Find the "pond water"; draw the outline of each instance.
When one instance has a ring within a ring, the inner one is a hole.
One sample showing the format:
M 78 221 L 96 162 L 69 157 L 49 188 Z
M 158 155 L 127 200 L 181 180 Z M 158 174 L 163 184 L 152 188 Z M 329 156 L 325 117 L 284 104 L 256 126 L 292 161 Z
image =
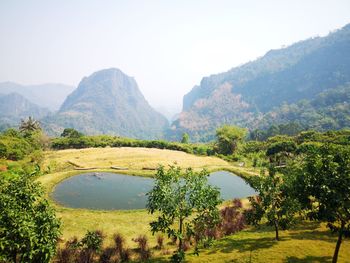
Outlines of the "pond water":
M 154 179 L 145 177 L 133 176 L 111 173 L 86 173 L 71 177 L 63 181 L 56 186 L 52 195 L 53 199 L 58 203 L 66 207 L 94 209 L 100 210 L 135 209 L 144 209 L 146 205 L 147 199 L 146 193 L 152 189 L 153 185 Z M 242 178 L 225 171 L 211 173 L 208 179 L 209 183 L 220 188 L 221 197 L 226 200 L 236 198 L 240 198 L 256 194 L 255 192 Z

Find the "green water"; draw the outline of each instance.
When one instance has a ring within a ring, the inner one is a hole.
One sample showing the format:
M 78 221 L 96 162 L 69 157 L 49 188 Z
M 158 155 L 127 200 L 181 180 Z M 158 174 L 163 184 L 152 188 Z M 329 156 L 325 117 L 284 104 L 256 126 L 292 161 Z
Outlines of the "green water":
M 135 209 L 144 209 L 147 201 L 146 193 L 152 189 L 154 180 L 155 179 L 136 176 L 131 176 L 112 173 L 86 173 L 71 177 L 63 181 L 56 186 L 52 195 L 53 199 L 58 203 L 66 207 L 94 209 L 100 210 Z M 241 178 L 228 172 L 221 171 L 212 173 L 208 179 L 209 183 L 220 188 L 221 196 L 225 200 L 244 197 L 254 195 L 255 191 Z

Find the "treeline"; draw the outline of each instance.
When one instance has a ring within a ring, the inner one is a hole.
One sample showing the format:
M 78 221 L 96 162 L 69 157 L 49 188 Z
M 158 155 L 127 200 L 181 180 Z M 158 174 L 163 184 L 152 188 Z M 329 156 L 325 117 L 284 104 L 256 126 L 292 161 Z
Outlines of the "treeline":
M 72 129 L 72 133 L 67 132 L 66 128 L 61 137 L 55 138 L 51 141 L 51 148 L 56 150 L 67 149 L 75 149 L 95 147 L 135 147 L 154 148 L 181 151 L 188 153 L 202 155 L 214 155 L 213 147 L 208 144 L 195 144 L 175 142 L 171 142 L 163 140 L 142 140 L 129 138 L 125 138 L 117 136 L 102 135 L 92 136 L 87 136 L 80 133 Z

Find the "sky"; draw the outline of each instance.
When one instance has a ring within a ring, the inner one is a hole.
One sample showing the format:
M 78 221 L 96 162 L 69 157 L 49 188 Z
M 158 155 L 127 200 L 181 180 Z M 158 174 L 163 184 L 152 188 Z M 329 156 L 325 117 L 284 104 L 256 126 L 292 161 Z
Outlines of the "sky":
M 350 23 L 350 0 L 344 0 L 222 0 L 57 0 L 0 0 L 0 81 L 11 81 L 24 84 L 59 83 L 77 86 L 82 78 L 102 69 L 114 67 L 135 78 L 141 91 L 152 106 L 178 112 L 182 108 L 182 97 L 201 82 L 202 77 L 226 71 L 262 56 L 270 49 L 276 49 L 310 37 L 323 36 Z

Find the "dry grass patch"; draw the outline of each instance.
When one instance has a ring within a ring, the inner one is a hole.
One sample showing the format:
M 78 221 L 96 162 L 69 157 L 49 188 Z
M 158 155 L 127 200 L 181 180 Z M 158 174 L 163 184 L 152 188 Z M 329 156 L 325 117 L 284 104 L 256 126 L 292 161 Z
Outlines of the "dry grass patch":
M 193 167 L 196 171 L 205 168 L 210 171 L 222 169 L 231 167 L 231 165 L 225 161 L 215 157 L 197 156 L 178 151 L 165 150 L 159 149 L 122 147 L 120 148 L 100 148 L 74 149 L 46 152 L 45 165 L 48 166 L 55 166 L 57 170 L 65 169 L 69 166 L 68 161 L 72 162 L 82 167 L 93 167 L 99 169 L 110 169 L 111 166 L 125 167 L 132 171 L 136 171 L 137 174 L 147 174 L 147 172 L 142 172 L 144 168 L 152 168 L 156 169 L 159 165 L 170 165 L 175 164 L 183 168 Z

